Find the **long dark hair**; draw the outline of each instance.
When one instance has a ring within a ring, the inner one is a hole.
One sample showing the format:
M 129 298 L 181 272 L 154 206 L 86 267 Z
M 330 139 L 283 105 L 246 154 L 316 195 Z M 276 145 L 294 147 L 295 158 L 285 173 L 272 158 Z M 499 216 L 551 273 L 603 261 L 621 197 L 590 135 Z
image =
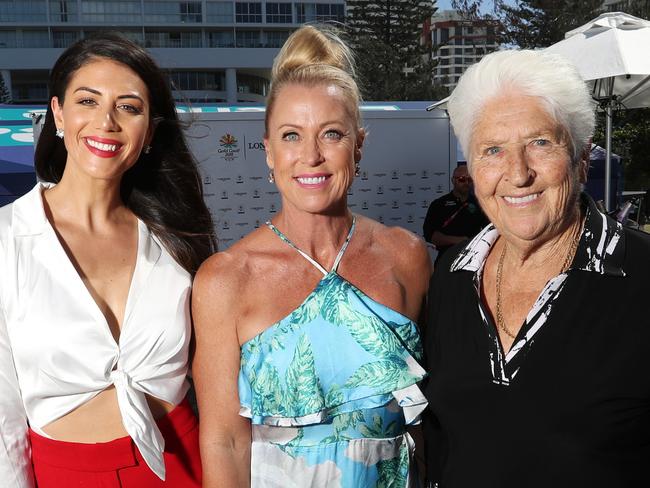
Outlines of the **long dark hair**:
M 142 153 L 135 165 L 124 174 L 120 189 L 121 197 L 126 206 L 140 218 L 162 242 L 175 259 L 189 272 L 194 274 L 203 260 L 216 250 L 215 234 L 210 213 L 203 200 L 201 180 L 196 163 L 188 148 L 182 132 L 169 85 L 164 75 L 146 51 L 138 45 L 115 33 L 102 33 L 77 42 L 68 48 L 59 58 L 51 71 L 49 83 L 49 98 L 58 97 L 59 103 L 64 104 L 65 91 L 72 76 L 77 70 L 89 62 L 103 58 L 118 62 L 128 67 L 139 76 L 148 88 L 151 118 L 155 128 L 149 154 Z M 35 152 L 35 166 L 37 174 L 42 180 L 58 183 L 64 172 L 67 156 L 67 151 L 62 140 L 55 136 L 56 129 L 51 103 L 47 110 L 45 121 Z

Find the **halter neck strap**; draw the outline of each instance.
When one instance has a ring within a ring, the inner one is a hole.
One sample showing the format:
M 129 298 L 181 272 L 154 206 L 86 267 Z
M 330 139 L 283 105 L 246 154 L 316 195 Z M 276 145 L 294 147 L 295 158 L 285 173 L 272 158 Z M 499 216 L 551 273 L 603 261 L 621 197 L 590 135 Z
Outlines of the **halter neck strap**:
M 306 253 L 299 248 L 292 242 L 278 229 L 268 220 L 265 224 L 286 243 L 296 250 L 300 254 L 320 271 L 323 275 L 327 275 L 328 273 L 323 266 Z M 357 217 L 353 216 L 352 224 L 345 240 L 335 259 L 334 263 L 330 272 L 337 272 L 339 265 L 344 253 L 348 246 L 354 231 Z

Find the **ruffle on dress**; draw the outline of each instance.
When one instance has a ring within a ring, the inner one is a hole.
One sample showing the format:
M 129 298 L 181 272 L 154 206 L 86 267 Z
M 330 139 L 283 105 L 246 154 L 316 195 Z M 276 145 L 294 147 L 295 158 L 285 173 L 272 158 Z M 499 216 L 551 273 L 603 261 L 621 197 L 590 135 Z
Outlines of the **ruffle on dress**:
M 427 375 L 416 359 L 421 359 L 422 350 L 417 326 L 412 320 L 373 300 L 334 272 L 329 272 L 296 310 L 242 346 L 239 380 L 240 415 L 250 418 L 253 424 L 288 427 L 327 423 L 344 413 L 376 408 L 395 400 L 403 410 L 406 424 L 417 424 L 421 413 L 428 403 L 416 384 Z

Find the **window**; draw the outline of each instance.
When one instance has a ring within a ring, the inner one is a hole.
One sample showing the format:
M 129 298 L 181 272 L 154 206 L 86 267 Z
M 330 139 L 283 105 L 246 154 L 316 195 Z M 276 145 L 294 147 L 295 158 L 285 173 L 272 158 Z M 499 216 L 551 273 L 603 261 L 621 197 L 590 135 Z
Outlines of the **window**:
M 68 47 L 79 39 L 79 32 L 75 31 L 52 31 L 52 47 L 57 48 L 66 48 Z
M 324 4 L 302 3 L 296 4 L 297 20 L 298 23 L 312 22 L 313 21 L 323 22 L 331 20 L 342 22 L 344 21 L 344 4 Z
M 454 69 L 454 73 L 457 74 L 462 74 L 463 72 L 463 68 L 461 67 L 455 67 Z
M 292 10 L 292 3 L 266 3 L 266 23 L 293 23 Z
M 316 4 L 316 21 L 324 21 L 333 20 L 343 22 L 344 20 L 344 6 L 341 4 Z
M 17 46 L 16 35 L 16 31 L 10 31 L 6 30 L 4 31 L 0 31 L 0 48 L 16 48 Z
M 261 35 L 260 31 L 240 31 L 242 30 L 236 32 L 236 47 L 246 47 L 250 48 L 255 47 L 261 47 Z
M 462 58 L 454 58 L 454 64 L 462 64 Z
M 50 2 L 50 19 L 54 22 L 76 22 L 78 19 L 78 5 L 76 0 L 58 0 Z
M 186 2 L 180 2 L 179 6 L 180 8 L 180 16 L 181 22 L 196 23 L 202 23 L 202 6 L 200 1 L 188 1 Z
M 445 59 L 441 59 L 440 62 L 441 65 L 445 66 L 449 65 L 449 59 L 447 58 L 443 58 Z
M 48 32 L 45 30 L 23 30 L 22 35 L 22 43 L 21 47 L 28 48 L 36 48 L 51 47 L 50 38 Z
M 120 31 L 120 35 L 144 47 L 144 40 L 142 32 L 138 30 L 127 30 L 121 27 Z M 100 28 L 91 30 L 84 29 L 84 33 L 85 37 L 89 37 L 89 36 L 103 32 L 107 31 L 112 29 L 108 27 L 105 29 Z
M 462 54 L 463 51 L 462 48 L 454 48 L 454 54 L 458 55 Z
M 140 2 L 135 0 L 127 1 L 123 1 L 83 0 L 81 4 L 81 21 L 102 23 L 106 22 L 137 23 L 141 21 L 141 6 Z
M 145 47 L 154 48 L 193 48 L 202 47 L 202 40 L 200 32 L 192 31 L 154 31 L 145 33 Z
M 48 99 L 48 90 L 46 82 L 30 82 L 26 83 L 16 82 L 12 82 L 12 97 L 14 101 L 46 102 Z
M 440 31 L 440 44 L 447 44 L 449 39 L 449 29 L 447 28 L 442 28 Z
M 221 91 L 225 90 L 225 76 L 223 72 L 201 71 L 173 71 L 170 76 L 172 84 L 172 88 L 176 90 L 189 91 L 204 91 L 208 90 Z
M 282 47 L 285 42 L 290 35 L 290 31 L 265 31 L 266 39 L 266 47 L 273 48 L 277 48 Z
M 0 22 L 45 22 L 47 18 L 46 4 L 45 0 L 0 0 Z
M 264 78 L 258 76 L 242 73 L 237 73 L 237 84 L 239 93 L 252 93 L 264 96 L 268 93 L 269 81 Z
M 221 23 L 233 23 L 233 4 L 230 2 L 208 2 L 207 5 L 207 13 L 206 17 L 208 22 Z
M 227 31 L 216 31 L 207 33 L 208 43 L 209 47 L 235 47 L 234 38 L 234 34 L 232 30 Z
M 236 23 L 262 23 L 261 3 L 251 2 L 236 2 Z
M 449 48 L 444 48 L 440 49 L 440 56 L 448 56 L 449 54 Z
M 202 14 L 201 1 L 197 0 L 191 1 L 172 2 L 158 1 L 145 1 L 144 6 L 145 22 L 152 23 L 202 23 Z

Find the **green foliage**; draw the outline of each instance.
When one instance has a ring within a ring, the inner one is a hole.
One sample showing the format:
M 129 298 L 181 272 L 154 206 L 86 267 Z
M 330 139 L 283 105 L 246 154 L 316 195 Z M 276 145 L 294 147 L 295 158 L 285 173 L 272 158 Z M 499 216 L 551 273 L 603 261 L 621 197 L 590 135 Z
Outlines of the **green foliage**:
M 636 190 L 650 188 L 650 108 L 615 111 L 613 118 L 612 141 L 612 151 L 623 158 L 625 185 L 625 189 Z M 593 142 L 605 148 L 605 120 L 603 114 L 599 114 L 597 120 L 597 126 Z
M 386 0 L 380 1 L 358 0 L 348 0 L 347 5 L 346 29 L 350 43 L 356 51 L 360 83 L 364 99 L 377 101 L 396 100 L 429 100 L 437 98 L 440 90 L 432 85 L 432 74 L 434 63 L 432 59 L 430 37 L 428 29 L 429 20 L 436 9 L 433 1 L 419 0 Z
M 563 39 L 566 32 L 582 25 L 599 15 L 603 0 L 518 0 L 513 7 L 504 3 L 500 6 L 501 18 L 504 27 L 503 34 L 504 41 L 525 48 L 546 47 Z
M 501 24 L 500 39 L 504 44 L 529 49 L 546 47 L 563 39 L 566 32 L 582 25 L 599 15 L 602 10 L 602 0 L 517 0 L 512 3 L 501 0 L 492 0 L 493 9 L 491 13 L 484 14 L 480 11 L 486 7 L 484 0 L 452 0 L 452 6 L 465 17 L 469 19 L 498 19 Z
M 625 13 L 641 18 L 648 20 L 650 19 L 650 0 L 634 0 L 629 2 L 625 9 Z

